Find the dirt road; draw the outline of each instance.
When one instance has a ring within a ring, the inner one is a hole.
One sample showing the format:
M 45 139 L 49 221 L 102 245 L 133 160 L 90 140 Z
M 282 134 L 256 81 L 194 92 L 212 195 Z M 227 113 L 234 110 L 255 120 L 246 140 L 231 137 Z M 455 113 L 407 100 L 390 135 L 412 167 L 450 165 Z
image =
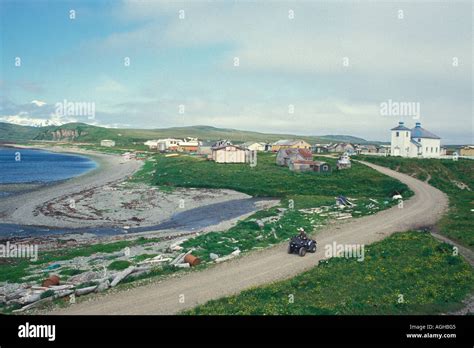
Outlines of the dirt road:
M 64 309 L 54 311 L 50 314 L 173 314 L 217 298 L 238 293 L 243 290 L 275 281 L 288 278 L 315 266 L 324 256 L 325 245 L 335 242 L 341 244 L 368 244 L 382 239 L 395 232 L 433 224 L 439 219 L 448 205 L 448 200 L 446 195 L 432 186 L 406 175 L 372 164 L 365 164 L 383 173 L 406 183 L 416 194 L 404 204 L 402 210 L 396 206 L 375 215 L 360 218 L 341 225 L 335 225 L 318 234 L 317 239 L 319 248 L 316 254 L 308 254 L 304 257 L 286 254 L 286 244 L 246 255 L 238 259 L 214 266 L 199 272 L 193 272 L 177 277 L 151 283 L 137 288 L 104 295 L 86 302 L 79 303 Z

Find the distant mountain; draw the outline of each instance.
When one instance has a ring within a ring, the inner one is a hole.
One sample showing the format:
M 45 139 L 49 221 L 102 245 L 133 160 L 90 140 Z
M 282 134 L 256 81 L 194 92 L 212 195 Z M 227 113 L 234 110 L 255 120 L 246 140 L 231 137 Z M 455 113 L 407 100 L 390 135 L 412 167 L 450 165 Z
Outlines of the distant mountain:
M 346 135 L 325 135 L 320 137 L 320 138 L 324 139 L 329 139 L 327 140 L 332 141 L 335 139 L 340 142 L 357 143 L 365 143 L 368 141 L 362 138 Z
M 223 128 L 201 125 L 182 127 L 176 127 L 157 129 L 120 129 L 99 127 L 81 123 L 70 123 L 59 126 L 35 127 L 13 125 L 6 123 L 0 123 L 0 141 L 14 141 L 37 140 L 60 141 L 85 142 L 97 143 L 104 139 L 108 139 L 115 140 L 117 144 L 122 145 L 129 144 L 133 142 L 143 142 L 147 140 L 169 137 L 183 138 L 184 137 L 198 137 L 199 139 L 211 141 L 221 139 L 228 139 L 236 143 L 251 141 L 270 142 L 274 142 L 281 139 L 303 139 L 311 144 L 318 143 L 341 142 L 368 143 L 365 139 L 355 137 L 347 135 L 303 136 L 291 134 L 272 134 Z

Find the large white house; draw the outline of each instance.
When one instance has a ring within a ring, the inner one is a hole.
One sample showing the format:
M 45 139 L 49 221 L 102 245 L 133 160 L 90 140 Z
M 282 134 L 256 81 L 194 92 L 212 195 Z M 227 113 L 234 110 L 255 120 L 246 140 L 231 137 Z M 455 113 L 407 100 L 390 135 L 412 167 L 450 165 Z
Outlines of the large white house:
M 432 158 L 438 158 L 440 155 L 441 148 L 440 144 L 441 138 L 421 127 L 421 123 L 417 122 L 415 127 L 411 129 L 407 128 L 404 124 L 404 122 L 399 122 L 398 126 L 391 129 L 391 156 L 411 157 Z

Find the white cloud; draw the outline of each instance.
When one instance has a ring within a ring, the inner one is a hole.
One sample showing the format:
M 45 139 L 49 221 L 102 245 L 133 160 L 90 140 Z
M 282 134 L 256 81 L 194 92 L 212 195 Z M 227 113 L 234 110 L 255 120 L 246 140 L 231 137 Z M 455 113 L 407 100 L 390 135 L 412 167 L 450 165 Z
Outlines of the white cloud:
M 47 104 L 46 102 L 37 100 L 33 100 L 32 102 L 31 100 L 31 103 L 39 107 L 41 107 Z
M 107 94 L 113 94 L 125 92 L 127 89 L 124 85 L 118 82 L 118 81 L 106 76 L 102 76 L 99 81 L 99 83 L 94 90 L 98 93 Z

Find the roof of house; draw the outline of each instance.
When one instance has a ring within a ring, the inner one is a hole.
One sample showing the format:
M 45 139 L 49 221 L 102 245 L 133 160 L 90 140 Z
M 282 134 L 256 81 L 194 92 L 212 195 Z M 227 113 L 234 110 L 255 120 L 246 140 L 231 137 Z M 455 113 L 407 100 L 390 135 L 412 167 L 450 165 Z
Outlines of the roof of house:
M 421 123 L 416 123 L 416 125 L 411 131 L 411 137 L 414 138 L 426 138 L 435 139 L 439 139 L 441 138 L 421 127 Z
M 412 139 L 411 138 L 411 143 L 412 143 L 418 147 L 421 147 L 422 145 L 416 141 Z
M 401 130 L 406 131 L 410 131 L 410 129 L 405 126 L 404 127 L 404 122 L 400 121 L 398 126 L 394 128 L 390 129 L 393 131 L 396 130 L 400 131 Z
M 291 145 L 295 143 L 295 141 L 294 140 L 290 140 L 284 139 L 285 140 L 280 140 L 276 141 L 273 145 Z
M 312 153 L 310 150 L 306 149 L 302 149 L 298 148 L 299 149 L 293 148 L 288 149 L 281 150 L 279 151 L 284 151 L 284 154 L 287 156 L 294 155 L 298 154 L 304 158 L 312 160 Z
M 241 150 L 245 151 L 246 149 L 240 146 L 229 144 L 225 144 L 217 147 L 212 147 L 212 150 L 218 150 L 229 147 L 233 147 L 238 149 Z

